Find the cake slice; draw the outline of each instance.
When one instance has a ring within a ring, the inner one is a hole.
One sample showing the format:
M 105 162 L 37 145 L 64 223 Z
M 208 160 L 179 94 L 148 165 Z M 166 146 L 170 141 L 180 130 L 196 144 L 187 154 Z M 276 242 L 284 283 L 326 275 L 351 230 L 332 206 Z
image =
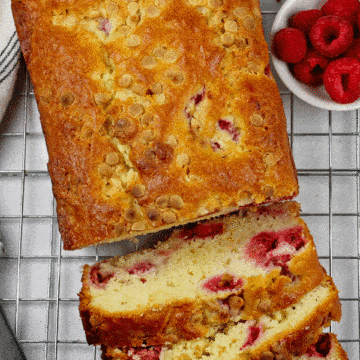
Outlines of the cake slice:
M 13 13 L 22 49 L 34 88 L 49 156 L 48 167 L 56 200 L 59 228 L 66 250 L 78 249 L 93 244 L 119 240 L 234 211 L 245 205 L 276 201 L 293 197 L 298 193 L 297 177 L 289 145 L 283 108 L 278 88 L 270 72 L 268 48 L 264 38 L 260 8 L 258 0 L 46 0 L 12 0 Z
M 296 359 L 307 351 L 306 355 L 300 357 L 301 360 L 310 359 L 320 359 L 327 350 L 320 347 L 310 346 L 318 341 L 323 342 L 322 330 L 330 324 L 330 320 L 339 321 L 341 314 L 338 293 L 330 277 L 328 277 L 318 286 L 302 297 L 299 301 L 285 309 L 263 315 L 256 320 L 251 320 L 235 322 L 231 322 L 211 336 L 188 341 L 182 341 L 176 344 L 138 348 L 114 348 L 102 346 L 103 354 L 102 359 L 107 360 L 113 359 L 120 360 L 202 360 L 286 360 Z M 335 347 L 327 353 L 327 359 L 347 359 L 345 353 L 334 343 L 335 339 L 330 338 Z M 336 358 L 334 354 L 341 354 L 342 357 Z
M 158 345 L 213 335 L 218 328 L 231 321 L 251 321 L 260 317 L 265 313 L 271 313 L 288 307 L 318 285 L 325 278 L 325 272 L 319 263 L 315 247 L 307 226 L 299 216 L 300 204 L 290 201 L 261 207 L 255 207 L 216 219 L 212 219 L 175 230 L 168 240 L 159 244 L 154 248 L 97 263 L 91 266 L 85 265 L 82 279 L 83 285 L 80 294 L 80 313 L 89 344 L 102 344 L 114 347 L 153 345 Z

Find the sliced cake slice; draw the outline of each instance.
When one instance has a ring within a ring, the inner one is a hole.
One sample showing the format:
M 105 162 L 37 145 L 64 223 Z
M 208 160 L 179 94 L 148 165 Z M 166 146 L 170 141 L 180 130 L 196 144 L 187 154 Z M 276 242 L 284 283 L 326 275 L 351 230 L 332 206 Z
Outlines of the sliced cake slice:
M 114 347 L 153 345 L 158 345 L 213 335 L 217 329 L 230 321 L 251 321 L 269 313 L 286 308 L 297 301 L 309 291 L 318 286 L 325 276 L 325 272 L 319 263 L 315 247 L 307 226 L 299 216 L 300 206 L 293 201 L 244 210 L 232 215 L 206 221 L 175 230 L 169 239 L 153 248 L 98 263 L 85 266 L 82 279 L 83 285 L 80 294 L 80 312 L 89 344 L 102 344 Z
M 264 314 L 256 320 L 241 320 L 237 322 L 230 322 L 211 336 L 188 341 L 183 340 L 175 344 L 168 344 L 164 346 L 158 346 L 134 348 L 113 348 L 102 345 L 104 360 L 216 360 L 293 360 L 307 352 L 307 354 L 299 358 L 302 360 L 322 357 L 326 349 L 321 350 L 315 346 L 311 347 L 310 345 L 322 340 L 322 330 L 329 325 L 331 320 L 339 321 L 341 316 L 340 304 L 337 290 L 329 276 L 318 286 L 306 294 L 297 302 L 284 309 L 271 313 Z M 346 355 L 337 347 L 328 352 L 329 359 L 346 359 Z M 334 358 L 335 354 L 340 353 L 344 357 Z

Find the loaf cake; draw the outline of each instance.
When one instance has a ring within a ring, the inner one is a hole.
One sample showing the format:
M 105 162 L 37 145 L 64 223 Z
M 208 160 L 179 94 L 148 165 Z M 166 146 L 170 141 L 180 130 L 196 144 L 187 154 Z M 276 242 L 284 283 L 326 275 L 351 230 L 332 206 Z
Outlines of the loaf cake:
M 294 197 L 298 192 L 298 183 L 286 130 L 286 121 L 278 88 L 270 72 L 268 50 L 263 33 L 259 0 L 12 0 L 13 13 L 24 56 L 34 88 L 49 156 L 48 167 L 56 200 L 59 227 L 66 250 L 78 249 L 89 245 L 119 240 L 231 212 L 247 205 L 273 202 Z
M 297 301 L 309 291 L 319 285 L 326 275 L 318 260 L 316 250 L 307 226 L 299 216 L 299 204 L 291 201 L 244 209 L 237 213 L 201 222 L 174 230 L 170 238 L 153 248 L 130 254 L 124 257 L 109 259 L 91 266 L 85 265 L 82 278 L 83 284 L 80 294 L 80 312 L 89 344 L 100 344 L 123 347 L 128 346 L 157 345 L 211 335 L 221 326 L 230 321 L 250 321 L 258 318 L 263 314 L 286 308 Z
M 120 360 L 140 360 L 144 359 L 159 360 L 267 360 L 289 360 L 294 356 L 299 356 L 305 353 L 311 344 L 316 343 L 322 333 L 322 329 L 330 324 L 330 320 L 340 320 L 340 304 L 337 291 L 329 276 L 318 286 L 305 295 L 296 303 L 285 309 L 272 313 L 265 314 L 256 320 L 251 320 L 235 322 L 231 322 L 211 336 L 188 341 L 183 340 L 175 344 L 168 344 L 164 346 L 155 346 L 143 348 L 113 348 L 102 345 L 103 360 L 115 359 Z M 317 354 L 313 350 L 312 355 Z

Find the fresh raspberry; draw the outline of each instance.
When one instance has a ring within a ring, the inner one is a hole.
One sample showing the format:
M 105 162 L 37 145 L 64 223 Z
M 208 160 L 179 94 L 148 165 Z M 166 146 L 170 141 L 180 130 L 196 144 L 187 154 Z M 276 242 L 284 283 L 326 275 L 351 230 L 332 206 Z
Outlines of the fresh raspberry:
M 294 65 L 293 68 L 293 72 L 296 79 L 303 83 L 307 85 L 317 87 L 315 86 L 320 86 L 323 82 L 323 74 L 327 65 L 328 65 L 328 60 L 324 57 L 317 54 L 314 50 L 310 50 L 305 56 L 302 62 Z
M 284 28 L 277 32 L 274 37 L 273 42 L 273 50 L 276 56 L 280 59 L 288 63 L 297 63 L 301 62 L 305 55 L 307 50 L 307 44 L 305 34 L 301 31 L 297 29 L 291 28 Z
M 356 59 L 360 61 L 360 39 L 354 39 L 353 43 L 351 45 L 347 51 L 343 54 L 344 57 L 348 57 Z
M 352 23 L 355 23 L 360 6 L 359 0 L 329 0 L 322 6 L 321 11 L 326 15 L 334 15 L 340 17 L 347 20 Z
M 336 57 L 346 51 L 352 43 L 354 35 L 353 26 L 347 21 L 336 16 L 328 15 L 330 16 L 325 16 L 318 19 L 313 26 L 309 34 L 310 40 L 314 48 L 320 55 L 332 58 L 332 57 Z
M 360 97 L 360 61 L 348 57 L 344 58 L 341 58 L 331 62 L 327 67 L 324 73 L 323 78 L 325 88 L 332 100 L 342 104 L 352 103 Z
M 309 33 L 312 27 L 317 20 L 323 15 L 321 11 L 322 10 L 315 9 L 311 9 L 313 10 L 309 10 L 301 11 L 297 13 L 290 19 L 289 24 L 290 27 L 295 28 L 307 34 Z

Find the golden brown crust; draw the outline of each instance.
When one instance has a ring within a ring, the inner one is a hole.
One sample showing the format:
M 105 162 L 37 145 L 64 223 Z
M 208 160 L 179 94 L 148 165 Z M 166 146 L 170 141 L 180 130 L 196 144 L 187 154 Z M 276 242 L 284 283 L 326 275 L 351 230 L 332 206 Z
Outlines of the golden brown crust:
M 145 341 L 147 345 L 156 345 L 203 337 L 208 333 L 210 328 L 224 324 L 230 320 L 229 311 L 224 309 L 217 301 L 205 298 L 194 301 L 173 301 L 161 307 L 157 306 L 144 310 L 123 311 L 119 313 L 109 312 L 102 308 L 97 308 L 91 304 L 92 296 L 90 290 L 90 275 L 91 269 L 90 265 L 85 265 L 82 279 L 83 285 L 80 295 L 80 312 L 89 344 L 102 344 L 114 347 L 135 346 L 142 346 Z M 241 215 L 258 220 L 274 216 L 283 219 L 282 214 L 286 214 L 285 218 L 295 218 L 297 223 L 302 226 L 303 235 L 307 240 L 306 248 L 289 263 L 289 270 L 298 279 L 292 283 L 288 276 L 281 276 L 279 268 L 273 270 L 266 276 L 247 277 L 246 284 L 237 295 L 244 301 L 241 311 L 241 318 L 245 320 L 257 319 L 264 314 L 286 308 L 295 303 L 305 294 L 320 284 L 326 276 L 326 272 L 320 265 L 313 240 L 305 223 L 299 216 L 300 205 L 294 202 L 286 202 L 279 204 L 274 204 L 264 207 L 241 211 Z M 234 214 L 222 217 L 223 224 L 235 222 L 238 215 Z M 179 238 L 179 230 L 175 230 L 171 238 Z M 124 257 L 125 261 L 135 254 L 130 254 Z M 215 220 L 206 220 L 204 224 L 213 222 Z M 116 264 L 116 257 L 109 262 Z M 152 250 L 145 250 L 139 253 L 143 254 Z M 228 294 L 230 298 L 233 294 Z
M 218 215 L 251 203 L 256 204 L 295 196 L 298 192 L 297 179 L 286 131 L 286 123 L 281 100 L 276 84 L 269 71 L 268 49 L 264 39 L 258 0 L 199 1 L 198 7 L 189 1 L 169 0 L 165 1 L 141 0 L 130 5 L 124 0 L 89 1 L 27 0 L 12 0 L 14 17 L 37 100 L 49 155 L 49 170 L 57 203 L 58 219 L 65 249 L 75 249 L 102 242 L 117 240 L 188 222 L 206 216 Z M 166 203 L 160 208 L 157 200 L 162 196 L 178 199 Z

